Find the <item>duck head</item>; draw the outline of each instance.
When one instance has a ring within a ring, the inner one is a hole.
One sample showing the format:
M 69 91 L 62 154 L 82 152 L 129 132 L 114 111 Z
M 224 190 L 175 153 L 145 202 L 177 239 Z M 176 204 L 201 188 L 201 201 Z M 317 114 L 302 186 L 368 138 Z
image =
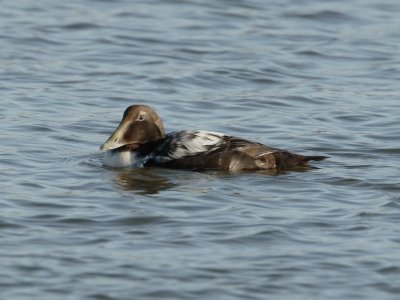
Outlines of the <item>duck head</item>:
M 132 105 L 125 110 L 121 122 L 117 128 L 100 148 L 103 151 L 115 149 L 130 144 L 143 144 L 161 139 L 165 136 L 165 131 L 161 119 L 151 107 L 144 105 Z

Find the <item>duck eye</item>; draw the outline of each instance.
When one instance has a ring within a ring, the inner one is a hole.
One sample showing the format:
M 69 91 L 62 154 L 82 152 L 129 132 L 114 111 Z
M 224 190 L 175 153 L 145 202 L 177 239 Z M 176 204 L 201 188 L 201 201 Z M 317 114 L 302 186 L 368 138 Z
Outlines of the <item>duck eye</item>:
M 139 121 L 143 121 L 145 118 L 145 116 L 143 115 L 139 115 L 138 119 Z

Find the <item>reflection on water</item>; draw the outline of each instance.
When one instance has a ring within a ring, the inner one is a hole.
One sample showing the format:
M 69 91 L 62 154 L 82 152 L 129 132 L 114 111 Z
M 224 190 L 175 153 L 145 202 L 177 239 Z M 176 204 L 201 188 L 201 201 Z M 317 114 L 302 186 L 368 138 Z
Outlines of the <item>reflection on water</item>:
M 160 192 L 177 186 L 177 184 L 173 183 L 168 173 L 164 174 L 156 169 L 148 168 L 137 168 L 133 169 L 113 169 L 109 172 L 112 173 L 113 181 L 120 187 L 124 190 L 128 190 L 137 192 L 139 194 L 156 194 Z
M 112 179 L 122 190 L 129 191 L 134 191 L 138 194 L 145 195 L 156 194 L 173 188 L 175 189 L 181 186 L 189 191 L 190 189 L 191 182 L 184 182 L 190 178 L 204 178 L 203 175 L 211 179 L 233 177 L 249 174 L 255 174 L 263 176 L 275 176 L 284 175 L 290 173 L 302 173 L 317 170 L 317 167 L 309 166 L 299 166 L 288 170 L 265 170 L 249 171 L 243 170 L 231 172 L 220 170 L 203 170 L 199 171 L 191 170 L 179 170 L 159 168 L 127 168 L 123 169 L 107 168 Z M 197 174 L 201 176 L 196 176 Z

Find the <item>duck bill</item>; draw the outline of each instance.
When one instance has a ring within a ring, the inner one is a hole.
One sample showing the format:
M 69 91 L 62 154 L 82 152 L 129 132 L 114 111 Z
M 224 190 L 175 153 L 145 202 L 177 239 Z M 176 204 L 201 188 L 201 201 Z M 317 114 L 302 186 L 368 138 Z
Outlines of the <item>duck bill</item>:
M 120 140 L 121 134 L 121 132 L 120 125 L 114 132 L 107 140 L 105 143 L 100 146 L 100 149 L 101 151 L 105 151 L 115 149 L 125 145 L 118 142 Z

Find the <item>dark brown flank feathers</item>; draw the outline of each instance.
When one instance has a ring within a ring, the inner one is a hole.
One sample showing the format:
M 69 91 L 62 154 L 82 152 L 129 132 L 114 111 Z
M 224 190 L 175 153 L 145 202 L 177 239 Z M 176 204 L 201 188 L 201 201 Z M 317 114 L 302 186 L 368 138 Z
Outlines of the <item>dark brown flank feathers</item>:
M 215 149 L 208 152 L 195 155 L 167 162 L 161 164 L 150 160 L 147 165 L 160 166 L 182 169 L 202 169 L 239 170 L 251 170 L 274 169 L 281 170 L 293 168 L 299 166 L 304 165 L 311 160 L 322 160 L 327 157 L 321 156 L 304 156 L 290 153 L 290 152 L 270 147 L 260 144 L 227 136 L 226 143 Z
M 148 157 L 145 166 L 153 166 L 183 169 L 215 169 L 235 171 L 240 170 L 283 170 L 305 165 L 312 160 L 319 161 L 328 157 L 324 156 L 305 156 L 291 153 L 287 151 L 269 147 L 265 145 L 230 136 L 217 136 L 220 141 L 214 145 L 210 145 L 205 151 L 189 155 L 185 155 L 177 159 L 169 158 L 168 154 L 173 154 L 177 147 L 187 150 L 187 144 L 179 141 L 179 136 L 185 134 L 185 138 L 195 137 L 195 133 L 183 132 L 165 136 L 163 125 L 161 119 L 150 107 L 142 105 L 135 105 L 129 107 L 125 112 L 122 120 L 118 128 L 101 148 L 103 150 L 110 150 L 114 152 L 131 151 L 135 152 L 140 156 Z

